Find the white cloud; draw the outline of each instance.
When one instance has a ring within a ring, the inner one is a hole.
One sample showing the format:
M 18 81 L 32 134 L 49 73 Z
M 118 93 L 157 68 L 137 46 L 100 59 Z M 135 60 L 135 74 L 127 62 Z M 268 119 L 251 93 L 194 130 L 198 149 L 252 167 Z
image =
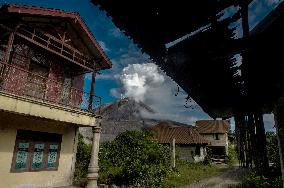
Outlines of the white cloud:
M 122 69 L 131 64 L 141 64 L 147 62 L 149 62 L 149 56 L 145 54 L 142 54 L 138 48 L 132 43 L 130 43 L 127 49 L 120 49 L 120 53 L 123 54 L 119 56 L 119 57 L 111 59 L 113 66 L 110 70 L 109 73 L 105 74 L 105 73 L 97 77 L 99 79 L 105 79 L 103 78 L 110 79 L 120 79 L 118 78 L 121 73 Z
M 114 89 L 110 92 L 117 98 L 122 94 L 126 97 L 131 97 L 138 101 L 141 101 L 148 105 L 156 112 L 155 114 L 143 113 L 142 115 L 145 117 L 157 119 L 166 119 L 185 123 L 190 124 L 194 124 L 195 121 L 199 119 L 209 119 L 210 117 L 202 111 L 198 105 L 193 101 L 189 101 L 187 105 L 195 109 L 187 108 L 185 107 L 187 94 L 180 88 L 177 94 L 178 88 L 177 84 L 162 72 L 159 69 L 156 64 L 150 63 L 145 63 L 143 64 L 135 64 L 129 65 L 124 68 L 119 78 L 122 85 L 122 90 Z
M 118 98 L 122 98 L 123 96 L 122 97 L 122 92 L 120 88 L 113 88 L 110 90 L 110 94 L 115 97 Z
M 231 6 L 225 9 L 219 13 L 217 14 L 220 15 L 221 15 L 218 21 L 220 21 L 232 16 L 237 12 L 240 7 L 236 6 Z
M 116 38 L 123 38 L 124 34 L 117 28 L 115 27 L 109 30 L 109 35 L 110 35 Z
M 138 101 L 145 101 L 146 97 L 146 92 L 156 87 L 157 87 L 164 82 L 164 76 L 158 73 L 158 70 L 156 65 L 152 63 L 147 63 L 149 64 L 135 64 L 129 65 L 123 69 L 120 79 L 125 90 L 125 96 L 133 98 Z
M 114 79 L 114 75 L 112 74 L 97 74 L 96 77 L 96 79 L 106 80 L 110 80 Z
M 98 41 L 100 45 L 104 52 L 108 52 L 111 50 L 105 46 L 107 45 L 102 41 Z

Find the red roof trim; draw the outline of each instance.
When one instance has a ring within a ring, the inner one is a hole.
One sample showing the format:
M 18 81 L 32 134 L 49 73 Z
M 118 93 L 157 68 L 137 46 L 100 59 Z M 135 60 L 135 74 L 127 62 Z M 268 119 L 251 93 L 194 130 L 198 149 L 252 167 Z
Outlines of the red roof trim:
M 109 68 L 113 65 L 112 64 L 108 57 L 105 54 L 95 38 L 83 20 L 77 12 L 66 12 L 62 10 L 45 8 L 28 6 L 10 5 L 8 5 L 6 11 L 7 9 L 7 12 L 23 14 L 40 15 L 46 16 L 50 16 L 66 18 L 70 18 L 75 20 L 75 22 L 78 21 L 81 26 L 87 34 L 90 39 L 94 45 L 98 50 L 100 54 L 104 59 L 107 64 L 108 64 Z

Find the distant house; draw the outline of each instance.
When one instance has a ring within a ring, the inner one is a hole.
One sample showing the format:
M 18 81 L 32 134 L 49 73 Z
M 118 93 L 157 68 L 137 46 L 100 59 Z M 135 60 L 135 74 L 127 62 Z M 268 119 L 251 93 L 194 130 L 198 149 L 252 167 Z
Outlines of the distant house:
M 226 120 L 199 120 L 201 121 L 196 121 L 196 124 L 197 130 L 205 139 L 209 141 L 209 143 L 208 147 L 212 150 L 212 154 L 215 155 L 224 155 L 228 154 L 228 133 L 230 126 L 229 122 Z
M 182 160 L 188 160 L 197 162 L 202 161 L 203 161 L 206 154 L 206 150 L 205 148 L 208 143 L 208 141 L 201 136 L 193 127 L 187 125 L 183 126 L 178 126 L 171 122 L 161 122 L 150 129 L 155 132 L 155 136 L 159 143 L 164 144 L 170 144 L 174 141 L 172 140 L 175 139 L 176 149 L 176 158 Z

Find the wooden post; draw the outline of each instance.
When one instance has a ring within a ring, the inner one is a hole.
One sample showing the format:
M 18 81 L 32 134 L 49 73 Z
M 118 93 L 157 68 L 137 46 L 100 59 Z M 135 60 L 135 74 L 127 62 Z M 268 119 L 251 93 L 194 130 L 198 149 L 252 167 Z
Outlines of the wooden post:
M 99 167 L 98 163 L 99 143 L 100 139 L 101 127 L 97 126 L 93 126 L 92 128 L 93 134 L 92 148 L 91 153 L 91 157 L 88 169 L 88 173 L 87 177 L 88 179 L 88 183 L 86 188 L 98 188 L 97 182 L 98 178 L 99 174 L 98 176 Z
M 176 157 L 175 144 L 175 138 L 173 138 L 172 143 L 172 166 L 175 167 L 176 165 Z
M 91 112 L 93 109 L 92 110 L 93 106 L 94 92 L 94 86 L 95 82 L 96 72 L 94 71 L 92 72 L 91 87 L 89 99 L 89 107 L 88 108 Z
M 246 0 L 241 0 L 241 10 L 242 22 L 243 38 L 247 38 L 249 35 L 249 30 L 248 15 L 248 1 Z
M 10 36 L 9 37 L 7 46 L 4 58 L 4 63 L 8 63 L 10 58 L 10 52 L 11 54 L 14 38 L 14 32 L 11 32 Z
M 241 145 L 240 140 L 240 115 L 236 115 L 235 117 L 234 115 L 235 125 L 235 134 L 237 145 L 237 157 L 239 162 L 239 166 L 241 166 L 241 154 L 240 143 Z
M 9 37 L 5 53 L 3 61 L 4 65 L 2 66 L 0 66 L 0 79 L 3 75 L 4 76 L 6 64 L 9 62 L 10 56 L 12 49 L 14 38 L 14 32 L 11 32 L 10 36 Z
M 255 127 L 254 118 L 252 113 L 251 112 L 248 116 L 248 125 L 249 135 L 250 139 L 249 137 L 250 145 L 250 157 L 251 155 L 250 164 L 251 166 L 249 167 L 252 167 L 253 162 L 257 161 L 256 160 L 255 155 L 256 153 L 255 148 L 256 150 L 255 131 Z
M 281 169 L 283 185 L 284 188 L 284 166 L 283 162 L 284 156 L 284 97 L 281 97 L 274 109 L 274 116 L 276 128 L 278 141 L 279 151 L 280 159 Z

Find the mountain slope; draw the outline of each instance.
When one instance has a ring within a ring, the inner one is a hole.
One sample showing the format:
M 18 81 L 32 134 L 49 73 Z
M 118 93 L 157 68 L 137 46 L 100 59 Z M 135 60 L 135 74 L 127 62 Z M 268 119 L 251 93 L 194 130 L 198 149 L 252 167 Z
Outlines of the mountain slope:
M 100 114 L 102 115 L 104 119 L 108 120 L 112 120 L 119 121 L 121 120 L 126 121 L 137 120 L 141 120 L 143 119 L 141 115 L 142 112 L 152 113 L 153 114 L 155 113 L 149 106 L 142 102 L 137 102 L 134 100 L 129 98 L 125 98 L 113 103 L 102 106 L 100 110 Z
M 101 106 L 99 114 L 103 117 L 101 124 L 102 129 L 101 140 L 102 142 L 107 141 L 113 140 L 119 133 L 129 130 L 137 130 L 137 131 L 149 128 L 149 127 L 153 126 L 159 122 L 159 120 L 150 119 L 146 119 L 141 116 L 142 112 L 150 113 L 154 114 L 155 113 L 150 107 L 145 104 L 141 102 L 137 102 L 134 100 L 129 98 L 125 98 L 112 103 Z M 83 127 L 85 128 L 80 128 L 80 132 L 84 137 L 87 142 L 91 140 L 92 134 L 91 128 Z

